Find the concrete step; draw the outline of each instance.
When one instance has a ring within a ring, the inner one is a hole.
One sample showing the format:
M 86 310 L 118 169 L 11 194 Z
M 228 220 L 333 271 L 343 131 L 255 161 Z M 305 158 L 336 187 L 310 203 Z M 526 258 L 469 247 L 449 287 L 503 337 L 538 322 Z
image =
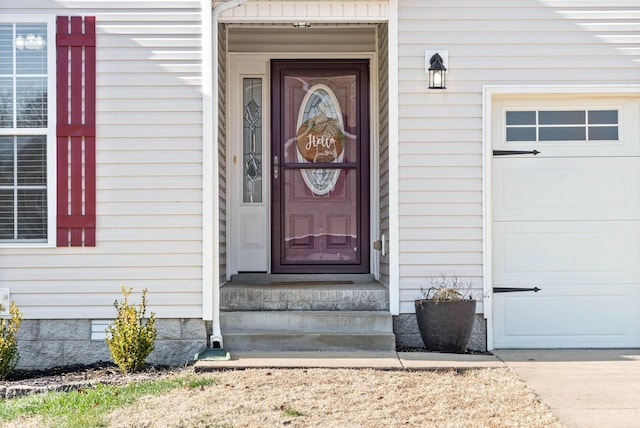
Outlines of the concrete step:
M 309 333 L 277 332 L 250 333 L 232 333 L 224 334 L 224 347 L 230 352 L 263 351 L 267 352 L 300 351 L 364 351 L 379 352 L 395 350 L 395 336 L 391 333 L 386 334 L 380 333 L 355 334 L 339 333 Z
M 395 350 L 395 337 L 392 331 L 392 316 L 389 312 L 369 311 L 248 311 L 246 312 L 221 312 L 220 316 L 225 348 L 231 352 L 258 351 L 390 351 Z
M 321 332 L 350 333 L 390 333 L 393 328 L 391 315 L 387 312 L 339 311 L 249 311 L 245 312 L 220 312 L 221 328 L 223 332 L 261 332 L 277 330 L 282 331 L 306 333 Z

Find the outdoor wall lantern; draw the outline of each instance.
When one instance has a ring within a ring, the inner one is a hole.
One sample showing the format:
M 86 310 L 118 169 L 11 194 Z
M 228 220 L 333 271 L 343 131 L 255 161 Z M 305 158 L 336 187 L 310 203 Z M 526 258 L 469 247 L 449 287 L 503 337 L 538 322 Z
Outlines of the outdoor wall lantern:
M 433 51 L 426 51 L 425 56 L 426 64 L 426 71 L 429 77 L 429 89 L 446 89 L 446 80 L 447 68 L 445 65 L 448 55 L 447 51 L 441 51 L 437 52 Z

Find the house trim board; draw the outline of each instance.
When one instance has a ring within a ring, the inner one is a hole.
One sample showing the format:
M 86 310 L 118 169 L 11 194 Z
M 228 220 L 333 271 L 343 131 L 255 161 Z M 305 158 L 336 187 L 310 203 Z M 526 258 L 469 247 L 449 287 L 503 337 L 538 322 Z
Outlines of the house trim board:
M 386 22 L 390 13 L 392 0 L 371 0 L 365 1 L 359 0 L 345 1 L 325 0 L 321 1 L 279 0 L 260 1 L 252 0 L 241 6 L 225 12 L 219 16 L 225 22 L 247 22 L 290 23 L 297 22 L 303 19 L 309 22 L 345 22 L 349 23 L 356 22 Z M 216 1 L 216 6 L 224 3 Z
M 399 62 L 398 9 L 397 0 L 389 0 L 388 37 L 388 98 L 389 122 L 388 126 L 389 177 L 389 243 L 388 247 L 389 259 L 389 293 L 390 311 L 392 315 L 400 315 L 400 304 L 399 241 L 399 104 L 398 100 L 399 92 L 398 74 Z
M 214 45 L 217 52 L 217 33 L 212 32 L 214 19 L 210 0 L 201 0 L 202 18 L 202 78 L 203 130 L 202 155 L 203 159 L 202 180 L 203 198 L 202 217 L 202 270 L 203 292 L 203 320 L 213 320 L 214 314 L 214 297 L 214 289 L 219 288 L 216 278 L 216 273 L 219 269 L 214 260 L 214 229 L 214 206 L 218 207 L 215 193 L 217 178 L 212 167 L 215 163 L 213 157 L 217 157 L 213 142 L 217 140 L 217 131 L 214 126 L 217 121 L 217 106 L 213 103 L 214 87 L 213 82 L 214 74 L 213 70 L 214 64 Z

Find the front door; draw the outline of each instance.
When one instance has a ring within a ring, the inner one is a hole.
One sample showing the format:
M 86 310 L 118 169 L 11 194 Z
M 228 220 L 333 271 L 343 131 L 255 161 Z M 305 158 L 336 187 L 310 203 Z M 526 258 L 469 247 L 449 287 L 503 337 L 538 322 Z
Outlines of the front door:
M 272 116 L 271 138 L 273 167 L 271 175 L 272 191 L 272 273 L 369 273 L 369 64 L 366 60 L 273 60 L 271 64 Z

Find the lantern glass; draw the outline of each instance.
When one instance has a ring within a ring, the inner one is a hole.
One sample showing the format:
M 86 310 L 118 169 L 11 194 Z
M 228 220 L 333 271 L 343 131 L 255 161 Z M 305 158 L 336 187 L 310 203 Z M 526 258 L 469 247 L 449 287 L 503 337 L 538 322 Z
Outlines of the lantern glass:
M 439 70 L 431 70 L 429 75 L 430 79 L 429 86 L 430 89 L 444 89 L 445 87 L 445 76 L 443 71 Z

